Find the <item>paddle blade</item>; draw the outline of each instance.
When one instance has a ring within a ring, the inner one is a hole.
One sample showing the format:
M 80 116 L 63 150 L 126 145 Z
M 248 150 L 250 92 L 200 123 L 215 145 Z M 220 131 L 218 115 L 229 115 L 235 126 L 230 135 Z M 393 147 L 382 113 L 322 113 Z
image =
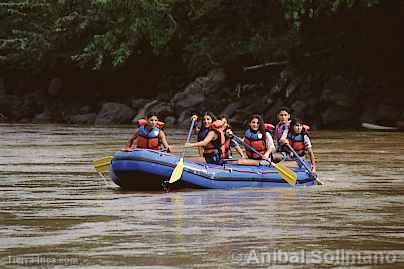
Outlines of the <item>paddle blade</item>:
M 324 185 L 324 182 L 322 181 L 317 177 L 316 176 L 317 185 Z
M 94 160 L 93 159 L 93 163 L 94 167 L 97 172 L 107 172 L 109 171 L 112 158 L 112 156 L 108 156 L 100 159 Z
M 180 179 L 184 168 L 184 163 L 183 158 L 180 158 L 180 160 L 175 168 L 172 173 L 170 178 L 169 183 L 173 183 Z
M 296 183 L 297 177 L 296 173 L 291 170 L 286 166 L 278 163 L 278 164 L 273 165 L 285 181 L 291 185 L 295 185 Z

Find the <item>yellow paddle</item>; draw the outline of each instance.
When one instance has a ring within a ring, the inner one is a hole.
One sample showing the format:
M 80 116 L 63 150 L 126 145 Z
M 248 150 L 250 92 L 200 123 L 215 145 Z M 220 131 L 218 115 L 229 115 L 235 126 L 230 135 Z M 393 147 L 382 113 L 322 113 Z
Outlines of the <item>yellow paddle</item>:
M 296 173 L 291 170 L 286 166 L 280 163 L 276 164 L 269 160 L 271 164 L 277 171 L 285 181 L 291 185 L 295 185 L 296 183 L 297 177 Z M 244 142 L 242 139 L 233 134 L 233 138 L 234 137 L 241 142 L 244 146 L 258 155 L 259 155 L 262 157 L 264 156 L 261 154 L 252 147 Z
M 93 163 L 94 167 L 97 172 L 108 172 L 110 168 L 111 161 L 113 157 L 111 156 L 107 156 L 100 159 L 94 160 L 93 159 Z
M 180 155 L 180 159 L 173 171 L 169 180 L 169 183 L 173 183 L 180 179 L 184 168 L 184 162 L 183 158 L 185 154 L 185 147 L 184 147 Z M 193 114 L 192 119 L 191 126 L 189 130 L 186 142 L 187 143 L 189 142 L 194 124 L 197 119 L 197 116 Z

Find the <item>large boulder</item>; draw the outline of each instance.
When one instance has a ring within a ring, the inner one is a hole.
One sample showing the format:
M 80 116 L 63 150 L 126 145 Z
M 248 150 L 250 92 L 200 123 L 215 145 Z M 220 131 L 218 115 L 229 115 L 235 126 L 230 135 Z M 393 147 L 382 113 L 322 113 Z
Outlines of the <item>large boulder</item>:
M 172 102 L 174 105 L 176 111 L 182 111 L 189 108 L 195 107 L 204 102 L 205 102 L 205 94 L 201 91 L 202 85 L 202 81 L 198 79 L 197 80 L 193 82 L 182 92 L 177 93 L 172 100 Z
M 207 74 L 207 76 L 198 78 L 189 84 L 185 89 L 185 90 L 176 94 L 171 101 L 173 105 L 176 112 L 180 112 L 191 109 L 197 111 L 201 110 L 201 108 L 206 101 L 207 96 L 219 90 L 223 83 L 226 79 L 226 76 L 223 70 L 217 69 L 218 70 L 213 70 Z
M 51 113 L 47 110 L 45 110 L 45 111 L 34 116 L 32 123 L 48 123 L 52 121 L 52 117 Z
M 137 99 L 132 99 L 131 102 L 131 108 L 132 108 L 137 111 L 138 111 L 142 108 L 148 103 L 150 102 L 150 100 L 141 98 L 135 98 Z
M 118 103 L 104 103 L 100 111 L 98 113 L 96 117 L 95 124 L 99 125 L 114 124 L 119 124 L 130 123 L 131 120 L 135 113 L 135 111 L 126 105 Z
M 158 102 L 153 103 L 153 105 L 149 105 L 145 110 L 144 108 L 143 114 L 146 115 L 151 112 L 153 112 L 157 114 L 160 120 L 173 115 L 173 108 L 171 103 L 158 101 Z M 138 114 L 140 117 L 139 113 Z
M 19 119 L 25 119 L 23 120 L 31 119 L 36 115 L 44 111 L 44 107 L 45 106 L 41 105 L 40 98 L 38 94 L 39 93 L 30 93 L 32 94 L 25 95 L 21 100 L 21 102 L 19 108 L 15 113 L 16 113 L 16 118 Z
M 222 114 L 227 115 L 229 117 L 233 117 L 239 110 L 242 106 L 241 102 L 232 102 L 234 103 L 229 103 L 224 109 L 221 113 Z
M 132 122 L 136 122 L 140 119 L 144 118 L 147 115 L 148 111 L 152 111 L 149 109 L 151 108 L 159 103 L 159 101 L 157 100 L 153 100 L 145 104 L 143 108 L 140 108 L 132 120 Z
M 348 108 L 344 106 L 329 106 L 321 114 L 322 126 L 327 127 L 333 128 L 342 127 L 346 128 L 351 127 L 355 127 L 359 125 L 358 119 L 356 118 L 357 114 L 354 109 L 352 106 L 352 108 Z
M 14 120 L 16 115 L 15 115 L 18 110 L 20 103 L 21 103 L 19 99 L 16 95 L 0 95 L 0 115 L 1 113 L 3 119 Z
M 165 117 L 163 121 L 165 124 L 165 125 L 170 127 L 174 126 L 174 125 L 176 121 L 175 117 L 171 116 L 166 116 L 168 117 Z
M 191 119 L 193 113 L 192 113 L 188 111 L 182 111 L 178 118 L 177 119 L 177 123 L 178 127 L 187 128 L 189 128 L 192 120 Z
M 8 122 L 7 121 L 8 118 L 6 116 L 1 113 L 0 114 L 0 123 Z
M 79 114 L 87 114 L 91 113 L 92 109 L 93 108 L 89 105 L 83 105 L 85 106 L 81 106 L 79 110 Z

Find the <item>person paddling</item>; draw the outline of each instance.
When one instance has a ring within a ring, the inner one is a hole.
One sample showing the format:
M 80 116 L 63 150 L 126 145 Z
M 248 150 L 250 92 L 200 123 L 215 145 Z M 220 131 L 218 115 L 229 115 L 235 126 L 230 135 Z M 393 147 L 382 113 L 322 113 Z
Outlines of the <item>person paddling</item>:
M 135 140 L 136 142 L 136 148 L 143 148 L 156 150 L 160 150 L 162 145 L 167 152 L 171 152 L 171 147 L 168 143 L 164 132 L 161 128 L 164 124 L 161 122 L 159 122 L 157 114 L 153 112 L 149 112 L 145 119 L 146 120 L 137 130 L 128 142 L 127 147 L 129 148 L 133 147 Z
M 279 141 L 282 146 L 281 147 L 283 158 L 283 160 L 296 160 L 296 158 L 285 145 L 288 144 L 293 148 L 300 157 L 304 157 L 307 152 L 311 161 L 312 169 L 311 173 L 316 174 L 316 162 L 314 154 L 312 147 L 311 141 L 301 120 L 297 118 L 295 118 L 290 121 L 289 129 L 284 131 L 280 140 Z
M 203 156 L 207 163 L 215 164 L 219 164 L 219 165 L 223 163 L 225 138 L 224 131 L 224 122 L 220 120 L 216 120 L 210 124 L 208 129 L 205 127 L 209 124 L 204 124 L 204 128 L 207 129 L 205 137 L 201 141 L 194 143 L 186 143 L 185 146 L 186 148 L 193 147 L 203 147 Z M 206 113 L 204 119 L 204 123 L 208 121 Z M 198 136 L 198 140 L 200 139 Z
M 208 133 L 212 123 L 218 119 L 216 117 L 212 112 L 208 111 L 203 114 L 202 119 L 201 126 L 196 129 L 197 131 L 197 140 L 198 142 L 203 141 L 206 137 Z M 203 157 L 203 151 L 204 153 L 203 147 L 199 147 L 198 150 L 200 158 L 201 157 Z

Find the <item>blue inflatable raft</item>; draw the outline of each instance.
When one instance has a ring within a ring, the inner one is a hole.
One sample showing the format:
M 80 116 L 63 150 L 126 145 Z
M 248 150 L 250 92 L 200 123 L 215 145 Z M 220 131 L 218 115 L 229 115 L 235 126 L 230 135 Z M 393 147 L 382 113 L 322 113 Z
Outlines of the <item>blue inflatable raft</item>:
M 217 165 L 195 162 L 184 160 L 184 170 L 181 179 L 168 187 L 173 188 L 189 188 L 232 189 L 250 187 L 289 187 L 290 185 L 285 181 L 282 178 L 274 168 L 261 166 L 252 166 L 229 164 Z M 164 184 L 170 177 L 173 170 L 179 161 L 179 157 L 174 155 L 163 152 L 145 149 L 136 149 L 132 151 L 120 151 L 114 154 L 111 164 L 110 175 L 114 183 L 127 190 L 161 190 Z M 308 186 L 317 184 L 314 178 L 302 168 L 296 168 L 292 169 L 297 175 L 296 186 Z

